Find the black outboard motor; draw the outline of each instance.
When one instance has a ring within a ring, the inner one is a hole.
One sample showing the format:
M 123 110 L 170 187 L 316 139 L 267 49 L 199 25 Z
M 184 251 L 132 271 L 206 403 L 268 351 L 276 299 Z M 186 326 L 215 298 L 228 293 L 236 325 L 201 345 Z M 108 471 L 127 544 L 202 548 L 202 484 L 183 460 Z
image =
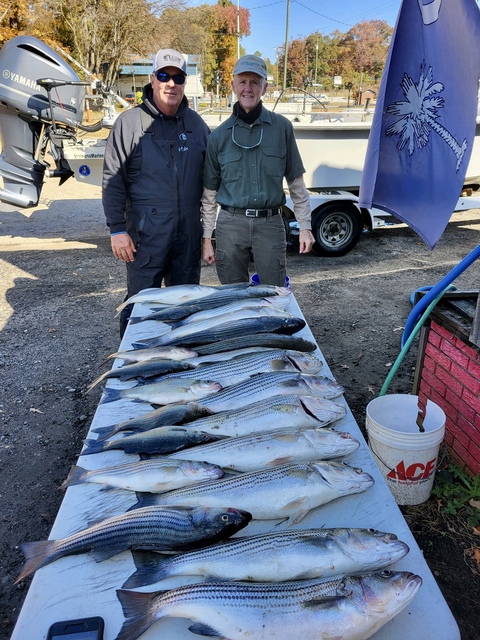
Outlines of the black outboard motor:
M 44 159 L 47 143 L 52 142 L 52 150 L 58 169 L 48 173 L 64 180 L 72 174 L 66 162 L 60 157 L 55 157 L 55 138 L 75 138 L 75 130 L 82 124 L 85 87 L 89 82 L 82 82 L 73 70 L 62 58 L 43 42 L 33 37 L 19 36 L 5 43 L 0 51 L 0 175 L 3 179 L 3 186 L 0 190 L 0 200 L 22 208 L 36 206 L 39 200 L 46 170 L 48 166 Z

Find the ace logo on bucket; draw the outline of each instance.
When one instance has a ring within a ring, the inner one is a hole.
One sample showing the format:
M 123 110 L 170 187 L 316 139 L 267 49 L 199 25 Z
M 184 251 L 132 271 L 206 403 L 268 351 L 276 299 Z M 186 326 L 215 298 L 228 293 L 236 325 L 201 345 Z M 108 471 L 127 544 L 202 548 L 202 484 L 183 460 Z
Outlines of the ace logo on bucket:
M 425 463 L 419 462 L 415 462 L 406 467 L 404 460 L 398 463 L 395 468 L 390 471 L 386 476 L 389 479 L 395 480 L 399 482 L 418 482 L 429 479 L 435 471 L 437 458 L 436 457 Z

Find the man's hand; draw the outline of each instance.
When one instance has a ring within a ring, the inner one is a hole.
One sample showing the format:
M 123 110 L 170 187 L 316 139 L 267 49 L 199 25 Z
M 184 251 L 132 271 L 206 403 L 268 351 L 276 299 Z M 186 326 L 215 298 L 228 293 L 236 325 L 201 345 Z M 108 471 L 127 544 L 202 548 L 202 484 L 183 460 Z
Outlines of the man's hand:
M 314 236 L 310 230 L 301 230 L 299 236 L 299 253 L 307 253 L 311 252 L 313 245 L 315 242 Z
M 201 257 L 204 262 L 208 265 L 214 264 L 216 260 L 215 259 L 215 253 L 211 239 L 212 238 L 202 238 L 202 252 Z
M 115 257 L 126 262 L 133 262 L 136 250 L 133 242 L 129 234 L 126 232 L 112 235 L 111 240 L 112 251 Z

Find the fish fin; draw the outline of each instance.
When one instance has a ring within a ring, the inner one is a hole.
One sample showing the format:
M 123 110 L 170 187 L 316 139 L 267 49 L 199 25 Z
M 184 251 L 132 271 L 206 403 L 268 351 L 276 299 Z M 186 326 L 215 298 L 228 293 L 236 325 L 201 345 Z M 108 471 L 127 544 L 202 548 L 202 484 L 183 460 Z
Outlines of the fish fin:
M 86 447 L 82 450 L 80 455 L 87 455 L 102 452 L 108 449 L 108 443 L 92 439 L 86 439 L 84 443 Z
M 54 552 L 56 544 L 56 540 L 44 540 L 40 541 L 23 543 L 19 546 L 24 555 L 26 560 L 22 569 L 14 584 L 17 584 L 33 573 L 39 568 L 48 564 L 54 560 Z
M 150 593 L 121 590 L 117 590 L 117 596 L 122 606 L 124 615 L 126 619 L 116 639 L 117 640 L 134 640 L 140 636 L 154 623 L 157 618 L 163 617 L 155 608 L 154 602 L 159 592 L 154 592 Z
M 122 588 L 131 589 L 156 583 L 171 575 L 170 569 L 171 560 L 173 556 L 155 552 L 143 551 L 132 551 L 133 559 L 137 570 L 132 574 L 122 586 Z
M 126 550 L 128 547 L 125 542 L 121 542 L 123 543 L 117 545 L 110 543 L 104 547 L 100 547 L 94 548 L 89 551 L 89 555 L 98 563 L 108 559 Z
M 287 526 L 292 526 L 290 525 L 296 524 L 303 519 L 310 509 L 306 507 L 306 498 L 299 498 L 287 504 L 283 507 L 282 511 L 290 513 Z
M 160 497 L 156 494 L 136 492 L 137 500 L 139 500 L 126 511 L 136 510 L 136 509 L 149 506 L 155 506 L 161 503 L 158 502 L 159 498 Z
M 114 486 L 113 486 L 106 484 L 104 485 L 102 485 L 99 490 L 100 492 L 116 490 L 119 488 Z
M 61 490 L 66 490 L 67 487 L 85 482 L 88 472 L 87 470 L 77 465 L 73 465 L 70 470 L 66 480 L 62 484 L 60 487 Z
M 188 627 L 188 628 L 191 633 L 204 636 L 213 637 L 225 640 L 225 636 L 210 626 L 202 623 L 196 623 Z
M 121 390 L 117 389 L 107 388 L 103 388 L 103 394 L 99 404 L 101 404 L 113 402 L 120 399 Z

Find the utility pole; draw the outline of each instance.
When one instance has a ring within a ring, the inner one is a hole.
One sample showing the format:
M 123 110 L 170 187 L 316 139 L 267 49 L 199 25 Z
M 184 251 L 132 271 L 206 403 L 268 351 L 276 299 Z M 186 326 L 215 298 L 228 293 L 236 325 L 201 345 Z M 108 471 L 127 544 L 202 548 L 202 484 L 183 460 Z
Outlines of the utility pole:
M 237 61 L 240 57 L 240 8 L 239 1 L 241 0 L 237 0 Z
M 317 79 L 318 61 L 318 36 L 317 34 L 316 46 L 316 50 L 315 69 L 315 84 L 317 84 Z
M 284 53 L 284 69 L 283 86 L 283 90 L 286 91 L 287 75 L 287 71 L 288 49 L 289 23 L 290 13 L 290 0 L 287 0 L 286 28 L 285 42 Z

